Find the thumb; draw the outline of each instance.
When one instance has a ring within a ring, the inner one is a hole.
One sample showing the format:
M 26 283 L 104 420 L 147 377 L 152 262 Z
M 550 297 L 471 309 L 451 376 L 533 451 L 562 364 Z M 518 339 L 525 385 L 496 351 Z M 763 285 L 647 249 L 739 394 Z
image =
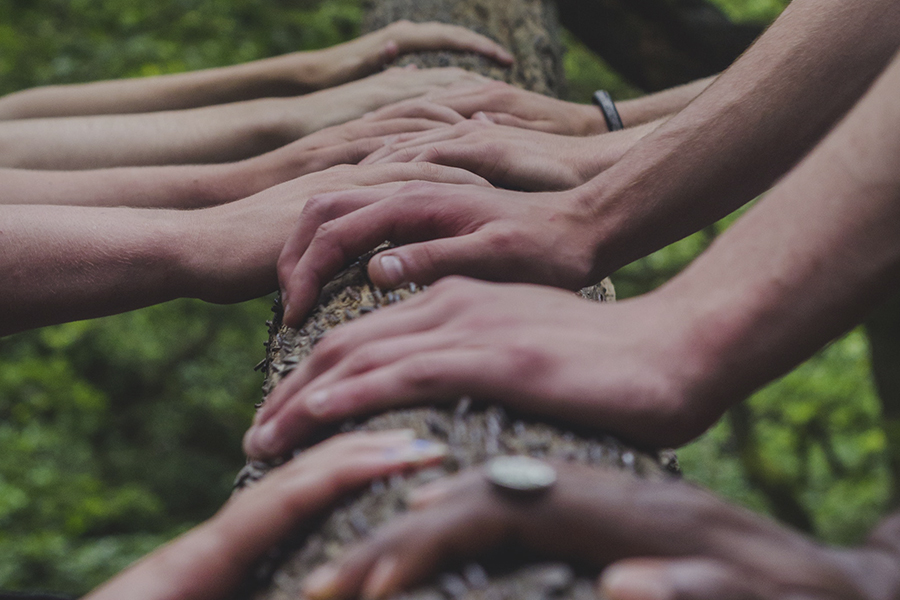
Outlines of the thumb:
M 601 597 L 611 600 L 760 600 L 771 597 L 759 579 L 721 562 L 708 559 L 691 558 L 674 560 L 652 559 L 633 559 L 621 561 L 610 566 L 603 572 L 599 584 Z
M 465 275 L 477 277 L 484 274 L 489 267 L 485 258 L 485 251 L 476 234 L 469 234 L 464 236 L 440 239 L 410 244 L 379 253 L 368 264 L 368 274 L 373 283 L 384 289 L 391 289 L 406 283 L 429 284 L 448 275 Z

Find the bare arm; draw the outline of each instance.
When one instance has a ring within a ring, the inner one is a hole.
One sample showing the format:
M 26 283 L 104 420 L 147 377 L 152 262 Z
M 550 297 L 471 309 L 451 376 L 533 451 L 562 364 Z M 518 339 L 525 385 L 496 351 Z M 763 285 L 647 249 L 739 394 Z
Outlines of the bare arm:
M 649 446 L 681 445 L 701 434 L 733 404 L 791 368 L 855 324 L 900 283 L 900 132 L 900 55 L 861 102 L 808 157 L 676 279 L 651 294 L 610 306 L 594 307 L 556 289 L 508 287 L 462 280 L 443 280 L 417 298 L 338 329 L 323 340 L 309 358 L 273 392 L 244 441 L 251 455 L 279 454 L 321 424 L 382 408 L 469 395 L 504 400 L 516 408 L 608 430 Z M 556 225 L 571 215 L 540 212 L 537 221 L 558 249 L 573 236 L 588 236 L 591 225 Z M 540 202 L 518 207 L 521 212 L 543 211 Z M 484 254 L 481 263 L 491 265 L 492 257 Z M 572 246 L 580 249 L 584 240 L 576 238 Z
M 117 600 L 125 597 L 135 600 L 220 600 L 231 597 L 246 579 L 254 564 L 290 532 L 315 515 L 372 479 L 434 463 L 446 453 L 444 445 L 415 440 L 411 430 L 396 430 L 376 433 L 360 433 L 337 436 L 312 448 L 271 473 L 260 482 L 232 497 L 215 516 L 139 561 L 85 597 L 90 600 Z
M 382 29 L 346 43 L 322 50 L 293 53 L 243 64 L 193 72 L 153 77 L 45 87 L 22 91 L 0 98 L 0 120 L 30 118 L 135 113 L 176 110 L 276 96 L 294 96 L 345 83 L 372 73 L 401 53 L 431 49 L 448 49 L 481 53 L 504 64 L 509 64 L 513 58 L 502 47 L 485 37 L 463 28 L 444 24 L 399 21 Z
M 448 120 L 463 119 L 452 113 L 431 113 L 418 118 L 394 119 L 359 119 L 319 131 L 269 153 L 234 163 L 206 165 L 180 165 L 112 168 L 75 171 L 55 171 L 0 168 L 0 204 L 22 204 L 194 209 L 217 205 L 245 198 L 272 186 L 340 164 L 354 164 L 374 150 L 383 147 L 386 137 L 405 132 L 445 128 Z
M 802 157 L 846 112 L 884 68 L 897 48 L 900 28 L 900 5 L 889 0 L 849 4 L 836 0 L 795 0 L 756 44 L 688 106 L 634 146 L 617 163 L 586 184 L 571 191 L 527 194 L 497 190 L 464 191 L 444 186 L 418 186 L 390 196 L 375 192 L 331 195 L 316 212 L 305 215 L 282 266 L 282 280 L 290 305 L 289 323 L 301 318 L 316 296 L 318 287 L 351 259 L 385 239 L 412 244 L 393 249 L 369 263 L 369 275 L 377 284 L 390 287 L 408 281 L 427 284 L 452 273 L 499 281 L 525 281 L 575 289 L 596 281 L 619 267 L 707 225 L 763 192 Z M 464 105 L 447 104 L 465 115 Z
M 891 59 L 900 43 L 900 5 L 886 0 L 871 3 L 830 0 L 803 0 L 792 3 L 753 47 L 684 110 L 647 137 L 613 167 L 583 188 L 583 199 L 596 214 L 600 234 L 593 275 L 608 272 L 705 226 L 765 191 L 821 139 L 866 90 Z
M 128 166 L 228 162 L 255 156 L 285 145 L 313 132 L 357 118 L 386 104 L 421 95 L 429 91 L 456 83 L 481 82 L 483 78 L 459 69 L 390 69 L 377 75 L 296 98 L 269 98 L 184 110 L 137 114 L 16 120 L 0 122 L 0 166 L 30 169 L 58 169 L 65 170 Z
M 461 170 L 410 165 L 377 165 L 365 167 L 337 167 L 287 182 L 240 201 L 194 211 L 105 207 L 0 205 L 0 336 L 44 325 L 117 313 L 182 297 L 193 297 L 221 303 L 245 300 L 271 292 L 276 288 L 276 261 L 287 236 L 310 196 L 330 190 L 363 186 L 394 185 L 413 179 L 484 184 L 478 177 Z

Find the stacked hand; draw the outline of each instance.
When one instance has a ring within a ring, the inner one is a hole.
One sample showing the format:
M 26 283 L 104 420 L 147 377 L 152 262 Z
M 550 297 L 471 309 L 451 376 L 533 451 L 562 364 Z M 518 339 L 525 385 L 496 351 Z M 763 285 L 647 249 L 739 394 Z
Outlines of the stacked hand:
M 318 51 L 313 54 L 319 66 L 314 85 L 319 88 L 331 87 L 372 73 L 404 53 L 434 50 L 451 50 L 463 52 L 476 52 L 505 65 L 511 64 L 514 58 L 507 50 L 489 38 L 462 27 L 435 22 L 417 23 L 401 20 L 376 31 L 342 44 Z
M 245 438 L 245 449 L 250 456 L 278 456 L 288 451 L 323 424 L 403 406 L 454 400 L 464 395 L 497 401 L 518 410 L 613 433 L 651 446 L 680 444 L 703 432 L 728 407 L 726 386 L 715 387 L 715 394 L 703 394 L 694 383 L 701 365 L 707 364 L 700 347 L 692 343 L 690 314 L 672 299 L 653 295 L 601 307 L 564 291 L 525 285 L 499 285 L 449 277 L 416 297 L 331 331 L 316 347 L 313 353 L 271 393 Z
M 399 135 L 364 159 L 361 164 L 374 164 L 388 162 L 424 161 L 467 169 L 482 176 L 495 185 L 530 191 L 546 191 L 570 189 L 582 184 L 615 163 L 636 140 L 632 132 L 616 132 L 599 136 L 577 137 L 493 124 L 479 113 L 473 118 L 442 129 L 406 133 Z
M 230 597 L 244 579 L 256 561 L 301 523 L 371 480 L 400 471 L 433 463 L 445 454 L 446 448 L 441 445 L 415 439 L 412 431 L 390 431 L 378 433 L 361 433 L 337 436 L 311 449 L 269 474 L 265 479 L 231 499 L 213 518 L 137 563 L 87 596 L 91 600 L 118 600 L 124 598 L 135 600 L 217 600 Z
M 361 597 L 378 600 L 422 581 L 449 561 L 470 559 L 509 547 L 531 550 L 540 556 L 567 559 L 603 572 L 599 585 L 609 600 L 865 600 L 896 598 L 900 588 L 900 547 L 875 536 L 869 544 L 853 550 L 829 549 L 745 510 L 733 507 L 690 485 L 676 481 L 640 481 L 618 472 L 605 472 L 583 466 L 558 463 L 556 485 L 543 497 L 527 501 L 497 492 L 479 468 L 414 490 L 409 501 L 415 512 L 394 521 L 332 563 L 320 568 L 307 579 L 305 593 L 314 600 Z

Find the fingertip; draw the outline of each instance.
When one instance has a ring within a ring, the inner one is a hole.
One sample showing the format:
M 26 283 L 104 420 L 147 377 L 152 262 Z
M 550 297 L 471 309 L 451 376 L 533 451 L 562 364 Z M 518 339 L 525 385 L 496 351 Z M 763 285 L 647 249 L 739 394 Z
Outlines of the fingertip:
M 675 590 L 666 579 L 662 569 L 656 566 L 623 564 L 617 564 L 609 567 L 603 572 L 599 584 L 601 596 L 613 600 L 675 600 Z
M 377 286 L 385 288 L 393 288 L 403 284 L 407 281 L 406 270 L 404 264 L 400 258 L 393 254 L 382 253 L 375 257 L 369 264 L 369 275 L 372 280 Z
M 310 600 L 326 600 L 337 597 L 338 585 L 340 571 L 337 567 L 330 564 L 325 564 L 312 572 L 306 579 L 303 584 L 303 593 L 304 597 Z
M 246 454 L 251 457 L 260 457 L 277 456 L 279 453 L 280 441 L 278 438 L 277 426 L 274 419 L 270 419 L 265 422 L 253 426 L 246 432 L 243 442 L 244 449 Z
M 493 119 L 489 115 L 483 111 L 478 111 L 471 116 L 472 120 L 482 121 L 485 122 L 494 123 Z
M 515 57 L 511 53 L 501 46 L 496 45 L 492 48 L 494 49 L 493 55 L 497 61 L 502 63 L 506 65 L 512 65 L 515 61 Z
M 399 563 L 397 556 L 388 556 L 380 558 L 372 570 L 366 578 L 362 588 L 361 597 L 365 600 L 379 600 L 388 596 L 396 590 L 398 583 L 397 578 Z

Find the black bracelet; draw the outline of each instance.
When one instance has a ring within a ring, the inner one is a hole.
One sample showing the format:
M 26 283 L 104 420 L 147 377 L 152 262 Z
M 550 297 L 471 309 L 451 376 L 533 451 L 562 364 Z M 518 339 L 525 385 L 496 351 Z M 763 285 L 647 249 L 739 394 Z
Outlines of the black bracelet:
M 609 132 L 618 131 L 624 129 L 622 121 L 613 101 L 608 92 L 601 90 L 597 90 L 593 95 L 593 101 L 600 109 L 603 114 Z

